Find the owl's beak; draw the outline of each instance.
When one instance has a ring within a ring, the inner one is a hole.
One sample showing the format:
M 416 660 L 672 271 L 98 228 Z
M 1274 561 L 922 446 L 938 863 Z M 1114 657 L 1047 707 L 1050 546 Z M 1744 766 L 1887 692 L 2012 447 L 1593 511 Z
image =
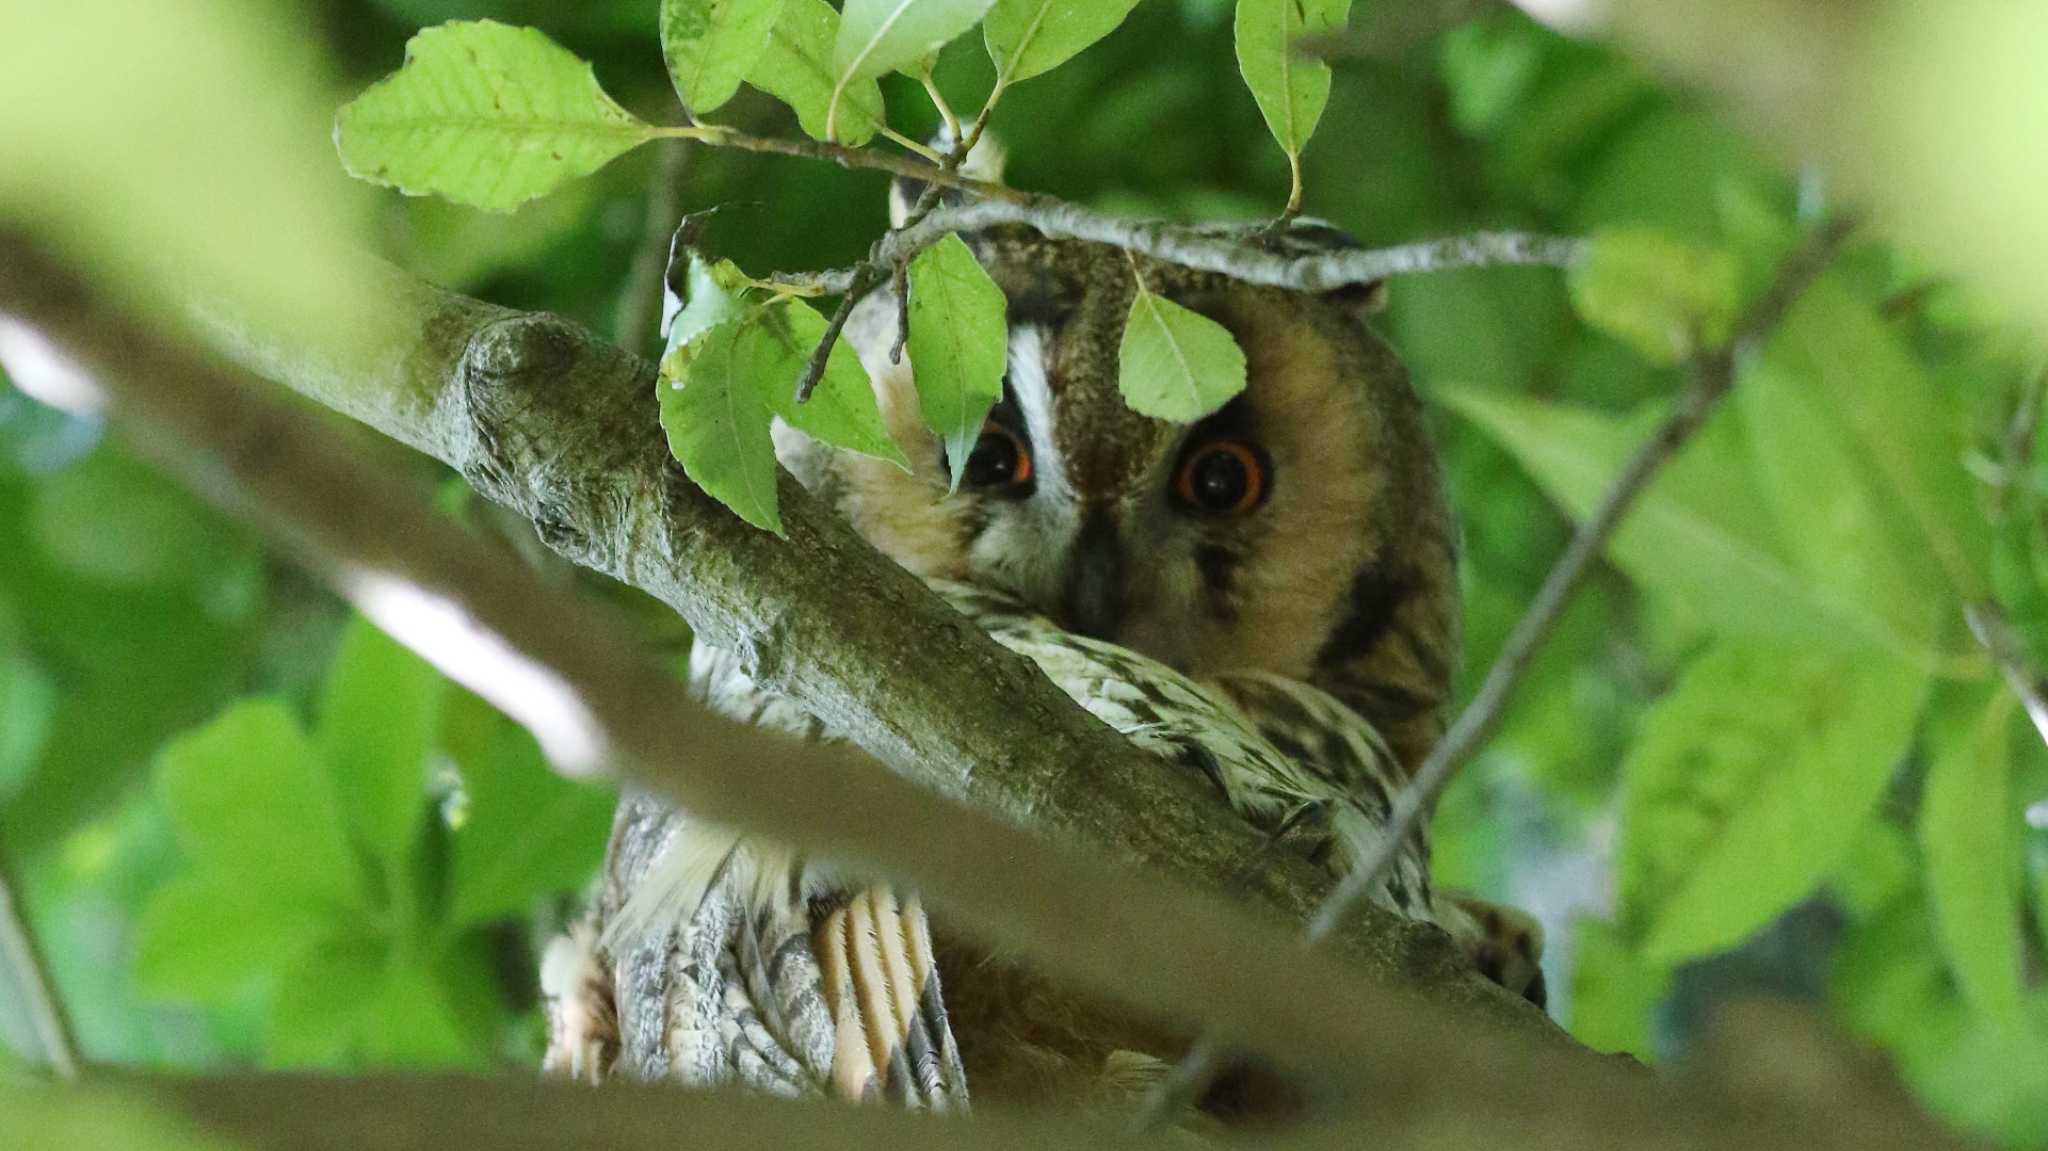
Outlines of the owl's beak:
M 1124 558 L 1113 515 L 1102 508 L 1089 509 L 1073 543 L 1061 605 L 1062 623 L 1069 631 L 1108 641 L 1115 639 L 1121 627 L 1124 610 Z

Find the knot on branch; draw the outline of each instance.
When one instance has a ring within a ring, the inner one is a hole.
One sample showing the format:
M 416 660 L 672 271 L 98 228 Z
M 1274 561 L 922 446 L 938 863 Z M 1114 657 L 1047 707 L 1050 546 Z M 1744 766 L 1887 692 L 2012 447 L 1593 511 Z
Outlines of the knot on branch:
M 610 345 L 568 320 L 546 314 L 508 314 L 479 325 L 470 333 L 457 366 L 455 383 L 471 449 L 460 458 L 463 475 L 475 489 L 528 515 L 544 544 L 575 561 L 615 575 L 631 542 L 624 527 L 636 520 L 636 505 L 665 460 L 648 365 Z

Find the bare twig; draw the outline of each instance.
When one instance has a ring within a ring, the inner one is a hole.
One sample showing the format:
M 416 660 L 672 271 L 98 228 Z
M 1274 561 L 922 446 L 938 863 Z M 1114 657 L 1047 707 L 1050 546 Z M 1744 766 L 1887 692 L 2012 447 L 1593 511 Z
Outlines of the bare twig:
M 678 138 L 658 142 L 655 169 L 649 185 L 643 235 L 621 297 L 616 326 L 617 338 L 621 346 L 639 352 L 647 349 L 662 311 L 663 281 L 670 254 L 670 243 L 680 217 L 681 186 L 685 175 L 689 141 Z
M 880 255 L 891 261 L 904 259 L 953 231 L 969 232 L 1002 225 L 1027 226 L 1049 237 L 1090 241 L 1117 246 L 1165 263 L 1224 275 L 1251 284 L 1314 292 L 1373 283 L 1396 276 L 1494 266 L 1572 267 L 1583 259 L 1586 244 L 1577 239 L 1510 233 L 1480 233 L 1388 248 L 1323 251 L 1294 255 L 1256 243 L 1257 230 L 1236 232 L 1109 216 L 1061 202 L 1017 203 L 978 201 L 935 209 L 919 223 L 884 238 Z M 854 269 L 820 275 L 820 282 L 844 283 Z
M 75 1080 L 79 1072 L 78 1045 L 28 916 L 19 885 L 4 852 L 0 850 L 0 976 L 12 979 L 45 1058 L 54 1074 L 65 1080 Z
M 1512 632 L 1476 693 L 1395 801 L 1383 845 L 1347 876 L 1310 921 L 1310 941 L 1326 938 L 1391 863 L 1399 845 L 1431 807 L 1466 759 L 1494 733 L 1526 668 L 1557 623 L 1577 587 L 1649 483 L 1691 438 L 1736 380 L 1738 356 L 1769 336 L 1811 283 L 1821 274 L 1857 225 L 1855 220 L 1846 216 L 1825 224 L 1786 262 L 1769 288 L 1742 316 L 1728 342 L 1705 353 L 1694 364 L 1692 384 L 1672 411 L 1623 467 L 1596 509 L 1581 525 Z
M 1973 635 L 1992 657 L 2010 689 L 2021 702 L 2039 734 L 2048 742 L 2048 693 L 2039 674 L 2032 666 L 2024 646 L 2001 605 L 1991 600 L 1966 607 L 1965 617 Z
M 1525 671 L 1556 625 L 1577 588 L 1640 495 L 1660 471 L 1683 448 L 1735 382 L 1738 355 L 1771 333 L 1852 232 L 1856 222 L 1844 217 L 1822 227 L 1780 270 L 1776 280 L 1740 320 L 1730 341 L 1702 355 L 1694 364 L 1693 383 L 1674 409 L 1629 460 L 1558 559 L 1471 700 L 1394 800 L 1379 846 L 1348 872 L 1310 919 L 1305 938 L 1313 945 L 1330 936 L 1379 882 L 1405 842 L 1467 759 L 1494 734 Z M 1220 1053 L 1213 1045 L 1198 1045 L 1167 1083 L 1180 1091 L 1163 1090 L 1153 1099 L 1152 1118 L 1171 1113 L 1212 1077 Z
M 800 404 L 807 402 L 824 375 L 829 363 L 830 356 L 855 308 L 868 294 L 891 276 L 888 266 L 870 260 L 857 267 L 851 280 L 845 286 L 840 302 L 828 322 L 820 342 L 812 352 L 795 387 L 795 401 Z
M 960 189 L 988 201 L 1009 203 L 1022 206 L 1052 202 L 1048 197 L 969 177 L 922 158 L 817 141 L 759 137 L 716 126 L 687 126 L 658 129 L 656 136 L 696 140 L 715 147 L 727 147 L 744 151 L 829 161 L 849 169 L 872 170 Z

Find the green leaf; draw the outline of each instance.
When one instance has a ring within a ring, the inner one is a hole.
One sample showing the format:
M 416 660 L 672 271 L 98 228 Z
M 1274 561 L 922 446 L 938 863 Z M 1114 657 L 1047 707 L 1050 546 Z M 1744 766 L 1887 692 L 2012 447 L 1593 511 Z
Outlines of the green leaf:
M 910 266 L 909 326 L 908 349 L 924 423 L 942 438 L 953 466 L 952 487 L 957 490 L 965 461 L 973 450 L 991 408 L 1000 400 L 1007 363 L 1007 299 L 957 234 L 951 234 L 919 254 Z
M 748 278 L 729 260 L 711 261 L 693 253 L 689 257 L 685 286 L 686 295 L 669 324 L 667 335 L 667 351 L 672 353 L 721 323 L 740 318 L 749 303 Z
M 685 106 L 694 114 L 709 113 L 730 100 L 767 49 L 769 36 L 780 18 L 783 0 L 662 0 L 659 30 L 668 71 Z
M 1690 357 L 1701 346 L 1717 346 L 1728 338 L 1738 303 L 1741 267 L 1732 253 L 1693 245 L 1654 228 L 1626 228 L 1596 235 L 1586 260 L 1568 273 L 1573 305 L 1587 324 L 1623 342 L 1654 364 L 1670 365 Z
M 136 928 L 133 969 L 138 990 L 153 998 L 217 1005 L 233 1003 L 253 986 L 273 977 L 334 928 L 334 921 L 319 908 L 300 901 L 257 898 L 236 877 L 210 874 L 178 876 L 162 885 L 151 897 Z
M 654 136 L 656 130 L 619 107 L 599 86 L 591 66 L 534 29 L 477 21 L 425 28 L 408 43 L 405 65 L 340 110 L 335 140 L 350 174 L 412 194 L 435 194 L 488 210 L 508 211 L 576 177 L 586 175 Z
M 538 900 L 584 886 L 600 864 L 616 797 L 609 789 L 565 780 L 551 771 L 530 735 L 500 720 L 494 738 L 463 758 L 462 768 L 469 813 L 452 837 L 449 924 L 461 928 L 527 914 Z
M 929 58 L 949 42 L 966 32 L 987 12 L 994 0 L 845 0 L 833 54 L 833 74 L 838 87 L 862 79 L 877 77 Z
M 1292 161 L 1297 160 L 1316 128 L 1328 101 L 1332 73 L 1327 63 L 1300 55 L 1295 42 L 1305 37 L 1322 35 L 1341 30 L 1348 19 L 1351 0 L 1238 0 L 1235 21 L 1235 47 L 1240 70 L 1273 136 Z
M 663 359 L 657 383 L 661 419 L 672 454 L 692 481 L 752 525 L 781 534 L 776 486 L 779 471 L 770 430 L 773 413 L 750 360 L 743 358 L 742 337 L 747 329 L 744 320 L 734 319 L 718 324 Z
M 793 299 L 760 312 L 747 333 L 757 377 L 764 387 L 770 408 L 788 424 L 812 437 L 834 446 L 891 462 L 908 470 L 908 461 L 887 431 L 870 378 L 855 352 L 843 338 L 831 350 L 823 376 L 807 402 L 795 403 L 795 385 L 827 331 L 828 320 L 806 301 Z
M 1781 341 L 1745 365 L 1732 398 L 1751 449 L 1754 473 L 1781 554 L 1804 585 L 1831 603 L 1855 606 L 1881 622 L 1889 633 L 1923 650 L 1938 650 L 1951 621 L 1961 616 L 1943 577 L 1855 439 L 1818 392 L 1811 377 L 1786 366 Z
M 1245 389 L 1247 378 L 1246 357 L 1230 332 L 1218 323 L 1141 287 L 1133 299 L 1120 347 L 1119 387 L 1129 408 L 1141 414 L 1184 424 L 1209 415 Z
M 1848 661 L 1799 650 L 1721 645 L 1689 664 L 1675 688 L 1651 708 L 1623 767 L 1622 845 L 1618 867 L 1624 921 L 1650 961 L 1669 965 L 1733 945 L 1810 893 L 1833 869 L 1877 806 L 1907 749 L 1928 683 L 1926 675 L 1887 661 Z
M 855 353 L 844 341 L 835 343 L 821 379 L 807 403 L 795 403 L 795 387 L 828 326 L 826 319 L 803 301 L 785 299 L 716 322 L 665 356 L 657 386 L 671 451 L 694 482 L 752 524 L 780 533 L 776 461 L 770 427 L 776 417 L 817 440 L 907 467 L 907 461 L 886 431 L 870 382 Z M 732 300 L 709 305 L 710 313 L 676 325 L 684 330 L 728 313 Z
M 10 654 L 5 646 L 0 646 L 0 809 L 4 807 L 26 784 L 48 741 L 60 702 L 56 682 L 23 654 Z
M 275 1068 L 341 1069 L 350 1065 L 352 1055 L 358 1050 L 361 1031 L 391 961 L 387 941 L 359 936 L 341 936 L 307 950 L 280 972 L 267 1021 L 266 1064 Z
M 886 121 L 882 92 L 873 77 L 836 87 L 833 57 L 841 26 L 839 13 L 825 0 L 784 0 L 781 17 L 770 35 L 767 49 L 747 76 L 748 82 L 794 109 L 802 130 L 813 139 L 835 141 L 856 147 L 866 144 Z
M 325 683 L 315 736 L 332 774 L 343 814 L 359 842 L 388 867 L 397 868 L 410 852 L 426 807 L 427 758 L 432 749 L 446 682 L 432 666 L 358 616 L 345 631 L 339 653 Z
M 1968 438 L 1939 389 L 1874 306 L 1858 298 L 1839 273 L 1823 276 L 1803 294 L 1768 351 L 1772 361 L 1808 384 L 1857 443 L 1906 521 L 1917 530 L 1926 549 L 1964 602 L 1981 598 L 1986 582 L 1991 532 L 1973 497 L 1971 480 L 1963 466 Z
M 30 520 L 37 541 L 49 558 L 76 574 L 113 584 L 135 587 L 162 586 L 197 589 L 222 570 L 223 560 L 248 546 L 240 530 L 158 473 L 116 452 L 99 452 L 37 485 Z
M 1724 411 L 1709 421 L 1693 442 L 1642 492 L 1610 545 L 1608 556 L 1645 590 L 1677 600 L 1723 634 L 1775 642 L 1805 642 L 1845 651 L 1879 649 L 1924 665 L 1941 658 L 1865 603 L 1804 579 L 1784 553 L 1773 514 L 1751 476 L 1751 463 L 1739 420 Z M 1591 514 L 1628 458 L 1640 447 L 1659 414 L 1654 408 L 1628 420 L 1577 408 L 1440 386 L 1437 394 L 1515 456 L 1551 497 L 1577 518 Z M 1854 562 L 1880 562 L 1869 555 Z
M 1652 1055 L 1651 1032 L 1654 1011 L 1670 987 L 1671 968 L 1651 962 L 1635 952 L 1613 924 L 1584 919 L 1574 926 L 1574 962 L 1571 987 L 1571 1032 L 1578 1040 L 1601 1052 L 1624 1052 L 1646 1060 Z
M 1927 864 L 1927 881 L 1937 938 L 1967 1001 L 1985 1018 L 2010 1022 L 2018 1017 L 2022 989 L 2019 880 L 2021 863 L 2020 819 L 2011 786 L 2013 765 L 2009 723 L 2015 700 L 1997 682 L 1969 695 L 1961 714 L 1931 725 L 1932 746 L 1919 824 L 1920 840 Z
M 984 17 L 984 36 L 989 55 L 994 63 L 999 84 L 1009 85 L 1050 71 L 1114 31 L 1134 9 L 1139 0 L 997 0 Z
M 485 1061 L 452 1009 L 451 996 L 434 970 L 417 960 L 394 962 L 387 968 L 359 1023 L 360 1054 L 371 1065 L 401 1067 L 465 1067 L 482 1070 Z
M 364 906 L 364 880 L 347 839 L 325 764 L 282 702 L 258 700 L 236 704 L 209 723 L 170 742 L 160 754 L 155 778 L 184 850 L 202 874 L 232 880 L 265 898 L 296 899 L 345 908 Z

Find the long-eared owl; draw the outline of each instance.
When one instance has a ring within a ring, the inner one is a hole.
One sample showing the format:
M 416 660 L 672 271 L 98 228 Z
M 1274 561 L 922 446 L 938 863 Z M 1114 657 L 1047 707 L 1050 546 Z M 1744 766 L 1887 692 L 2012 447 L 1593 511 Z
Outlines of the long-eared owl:
M 1160 771 L 1203 771 L 1240 816 L 1272 834 L 1276 850 L 1302 851 L 1336 872 L 1378 844 L 1393 793 L 1440 735 L 1458 637 L 1454 536 L 1422 415 L 1399 361 L 1363 324 L 1361 292 L 1321 296 L 1264 288 L 1018 227 L 964 236 L 1007 299 L 1010 340 L 1005 390 L 969 457 L 955 460 L 920 422 L 908 357 L 894 357 L 900 302 L 884 290 L 863 303 L 846 329 L 913 470 L 831 449 L 778 426 L 781 462 L 869 540 L 1038 667 L 1084 708 L 1160 758 Z M 541 976 L 550 1014 L 549 1068 L 584 1078 L 625 1075 L 951 1108 L 981 1098 L 1112 1102 L 1148 1084 L 1190 1038 L 1065 991 L 1016 962 L 953 938 L 907 893 L 700 820 L 648 797 L 629 796 L 621 806 L 591 919 L 551 947 Z M 1146 287 L 1222 323 L 1247 355 L 1247 389 L 1210 417 L 1187 427 L 1133 413 L 1119 393 L 1119 344 L 1140 276 Z M 1425 837 L 1414 835 L 1373 897 L 1394 910 L 1450 929 L 1490 975 L 1540 1001 L 1534 929 L 1431 890 Z M 794 704 L 758 690 L 733 655 L 700 645 L 692 656 L 693 688 L 725 713 L 815 739 L 831 735 Z M 1270 242 L 1303 247 L 1343 242 L 1328 229 L 1298 225 Z

